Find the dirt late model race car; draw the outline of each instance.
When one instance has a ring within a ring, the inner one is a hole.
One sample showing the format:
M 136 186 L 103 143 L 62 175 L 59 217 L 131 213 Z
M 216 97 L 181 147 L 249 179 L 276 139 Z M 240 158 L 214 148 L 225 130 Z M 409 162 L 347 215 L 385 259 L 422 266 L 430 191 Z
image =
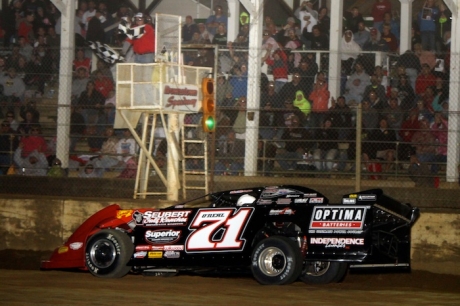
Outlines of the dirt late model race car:
M 144 208 L 125 210 L 114 204 L 103 209 L 86 220 L 71 236 L 64 245 L 56 249 L 49 260 L 42 262 L 42 269 L 74 268 L 87 269 L 95 276 L 109 278 L 122 277 L 131 271 L 158 275 L 207 269 L 248 269 L 260 284 L 288 284 L 299 279 L 307 283 L 322 284 L 341 281 L 349 268 L 386 267 L 410 269 L 410 255 L 411 227 L 419 215 L 419 209 L 399 202 L 384 194 L 382 190 L 377 189 L 344 195 L 341 203 L 331 204 L 324 195 L 312 189 L 298 186 L 271 186 L 213 193 L 197 200 L 161 209 Z

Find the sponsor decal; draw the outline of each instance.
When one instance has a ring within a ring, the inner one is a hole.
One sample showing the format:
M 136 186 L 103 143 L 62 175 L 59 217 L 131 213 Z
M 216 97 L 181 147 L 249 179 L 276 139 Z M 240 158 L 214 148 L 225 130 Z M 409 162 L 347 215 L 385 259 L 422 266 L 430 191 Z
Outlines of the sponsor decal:
M 352 245 L 364 245 L 364 238 L 310 238 L 310 243 L 312 244 L 321 245 L 325 245 L 325 248 L 344 248 L 348 247 Z
M 316 233 L 316 230 L 309 230 L 308 232 L 313 234 Z
M 283 198 L 281 198 L 277 200 L 276 203 L 280 205 L 287 205 L 291 204 L 292 200 L 291 202 L 291 199 L 287 198 L 289 199 Z
M 152 258 L 153 259 L 158 258 L 162 258 L 163 254 L 163 252 L 161 251 L 152 251 L 148 252 L 148 258 Z
M 314 208 L 310 225 L 310 229 L 353 229 L 355 230 L 363 228 L 367 207 L 357 206 L 316 206 Z
M 184 250 L 184 246 L 182 245 L 165 245 L 164 247 L 164 251 L 182 251 Z
M 69 248 L 66 246 L 61 246 L 60 248 L 59 246 L 58 253 L 58 254 L 62 254 L 68 252 Z
M 133 210 L 118 210 L 116 216 L 117 219 L 121 219 L 124 218 L 129 217 L 133 214 Z
M 344 198 L 342 201 L 343 204 L 356 204 L 356 199 L 354 198 Z
M 230 194 L 235 194 L 246 193 L 254 191 L 252 190 L 233 190 L 235 191 L 231 191 Z
M 179 258 L 180 256 L 180 252 L 172 251 L 167 251 L 164 253 L 164 257 L 167 258 Z
M 306 193 L 305 192 L 304 197 L 317 197 L 317 193 Z
M 293 194 L 295 195 L 288 195 L 285 197 L 290 198 L 296 198 L 301 196 L 297 194 Z
M 146 251 L 138 251 L 140 252 L 135 252 L 133 255 L 134 258 L 146 258 L 144 257 L 148 254 L 147 253 Z
M 330 234 L 334 231 L 330 230 L 316 230 L 316 233 L 321 234 Z
M 137 251 L 160 251 L 164 250 L 164 246 L 160 246 L 146 245 L 138 245 L 140 246 L 136 246 L 135 249 Z
M 357 198 L 357 194 L 351 194 L 350 193 L 349 198 Z
M 76 250 L 80 249 L 83 245 L 83 243 L 81 242 L 76 242 L 72 243 L 69 245 L 70 249 L 75 250 Z
M 309 198 L 308 200 L 308 198 L 303 198 L 301 199 L 294 199 L 294 203 L 308 203 Z
M 137 225 L 150 226 L 183 226 L 187 224 L 188 218 L 192 210 L 180 210 L 178 211 L 147 211 L 143 213 L 138 211 L 134 212 L 132 217 L 135 221 Z
M 146 242 L 154 244 L 167 244 L 176 242 L 180 237 L 181 233 L 181 230 L 165 229 L 167 230 L 147 230 L 145 233 L 145 238 Z
M 266 188 L 261 195 L 262 198 L 268 198 L 277 197 L 283 195 L 291 194 L 294 193 L 298 193 L 298 191 L 296 191 L 288 189 L 268 189 Z
M 244 232 L 254 210 L 254 208 L 226 209 L 212 209 L 206 208 L 204 209 L 199 209 L 189 226 L 191 232 L 187 239 L 185 246 L 186 252 L 215 252 L 242 251 L 247 240 L 242 238 Z
M 319 204 L 323 203 L 324 199 L 325 198 L 319 197 L 315 198 L 310 198 L 309 203 L 312 204 Z
M 270 210 L 269 215 L 294 215 L 296 211 L 289 208 L 284 208 L 286 209 L 274 209 Z
M 376 199 L 376 195 L 359 195 L 358 198 L 358 200 L 363 201 L 375 201 Z
M 270 205 L 274 202 L 271 200 L 263 199 L 259 199 L 257 203 L 259 205 Z

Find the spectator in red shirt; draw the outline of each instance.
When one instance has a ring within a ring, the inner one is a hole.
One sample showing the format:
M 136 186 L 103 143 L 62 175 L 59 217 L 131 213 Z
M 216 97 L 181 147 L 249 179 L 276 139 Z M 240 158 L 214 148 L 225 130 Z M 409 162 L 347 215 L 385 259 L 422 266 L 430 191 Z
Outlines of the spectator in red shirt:
M 31 42 L 34 40 L 33 23 L 35 17 L 34 12 L 33 12 L 28 11 L 25 18 L 19 25 L 17 34 L 19 38 L 19 36 L 23 36 L 26 40 L 26 42 Z
M 427 87 L 434 86 L 436 85 L 436 77 L 432 74 L 430 66 L 427 64 L 423 64 L 422 67 L 421 71 L 419 75 L 416 80 L 415 87 L 415 91 L 416 95 L 423 95 Z
M 112 91 L 114 87 L 113 83 L 111 79 L 104 75 L 102 71 L 98 71 L 96 75 L 96 79 L 94 81 L 95 85 L 95 89 L 101 93 L 104 97 L 105 98 L 107 98 L 110 91 Z
M 135 63 L 154 63 L 155 43 L 155 31 L 152 25 L 146 22 L 146 18 L 143 13 L 137 13 L 134 17 L 136 27 L 144 26 L 144 34 L 139 38 L 135 38 L 131 39 L 127 38 L 126 41 L 132 44 L 135 55 Z
M 384 19 L 384 15 L 387 11 L 391 13 L 392 9 L 391 2 L 388 0 L 376 0 L 373 6 L 372 11 L 372 15 L 374 22 L 373 28 L 380 29 L 382 24 L 383 24 Z
M 263 59 L 267 64 L 272 67 L 272 71 L 275 83 L 275 90 L 278 94 L 281 89 L 288 81 L 288 69 L 287 56 L 285 52 L 280 49 L 276 50 L 273 54 L 273 58 L 270 57 L 271 49 L 274 47 L 269 43 L 267 47 L 267 52 Z
M 73 62 L 73 70 L 75 73 L 78 69 L 82 67 L 83 68 L 86 70 L 86 74 L 87 78 L 91 69 L 91 59 L 86 57 L 85 58 L 85 54 L 84 49 L 80 48 L 79 47 L 76 51 L 76 57 Z

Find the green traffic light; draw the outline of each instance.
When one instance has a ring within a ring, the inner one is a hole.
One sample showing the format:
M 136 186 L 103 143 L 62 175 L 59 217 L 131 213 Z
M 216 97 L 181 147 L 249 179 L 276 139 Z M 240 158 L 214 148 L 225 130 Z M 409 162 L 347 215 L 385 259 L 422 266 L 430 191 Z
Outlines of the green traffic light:
M 211 116 L 210 116 L 208 117 L 207 117 L 205 121 L 205 126 L 206 124 L 207 129 L 211 131 L 214 130 L 215 126 L 215 118 Z

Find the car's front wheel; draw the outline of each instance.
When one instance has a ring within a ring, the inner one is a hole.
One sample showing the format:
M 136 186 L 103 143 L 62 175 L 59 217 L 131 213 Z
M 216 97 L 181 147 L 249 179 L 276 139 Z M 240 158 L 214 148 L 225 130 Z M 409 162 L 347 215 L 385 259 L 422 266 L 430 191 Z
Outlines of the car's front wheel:
M 134 252 L 134 247 L 129 237 L 125 234 L 117 230 L 107 229 L 98 232 L 91 237 L 86 245 L 85 260 L 88 270 L 95 276 L 107 278 L 117 278 L 125 276 L 130 271 L 131 267 L 126 265 Z
M 347 272 L 348 266 L 346 263 L 339 262 L 317 261 L 307 261 L 304 267 L 304 269 L 300 278 L 302 281 L 308 284 L 324 284 L 337 282 L 341 281 Z
M 294 282 L 300 275 L 302 268 L 302 259 L 300 250 L 296 242 L 286 237 L 280 236 L 273 236 L 259 242 L 255 247 L 252 254 L 252 260 L 251 269 L 254 277 L 259 283 L 269 285 L 282 285 Z

